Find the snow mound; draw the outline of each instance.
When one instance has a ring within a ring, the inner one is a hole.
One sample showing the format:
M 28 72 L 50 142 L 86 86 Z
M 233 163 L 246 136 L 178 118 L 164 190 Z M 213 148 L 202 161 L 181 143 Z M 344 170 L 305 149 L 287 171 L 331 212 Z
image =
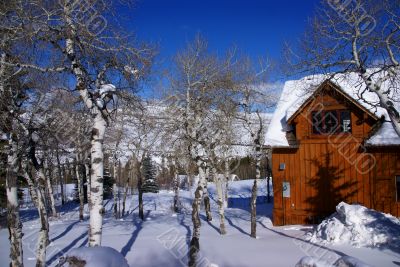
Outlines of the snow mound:
M 60 261 L 60 266 L 71 267 L 77 266 L 94 267 L 129 267 L 128 263 L 121 253 L 110 247 L 103 247 L 97 246 L 95 247 L 85 247 L 77 248 L 73 249 L 64 256 Z
M 338 259 L 335 263 L 331 264 L 315 257 L 305 256 L 294 266 L 297 267 L 372 267 L 356 258 L 348 256 L 344 256 Z
M 317 243 L 320 242 L 334 244 L 349 244 L 356 247 L 370 247 L 391 248 L 396 250 L 400 250 L 400 220 L 391 215 L 382 213 L 365 207 L 360 205 L 350 205 L 341 201 L 336 207 L 336 212 L 319 224 L 314 232 L 310 233 L 308 237 L 309 241 Z

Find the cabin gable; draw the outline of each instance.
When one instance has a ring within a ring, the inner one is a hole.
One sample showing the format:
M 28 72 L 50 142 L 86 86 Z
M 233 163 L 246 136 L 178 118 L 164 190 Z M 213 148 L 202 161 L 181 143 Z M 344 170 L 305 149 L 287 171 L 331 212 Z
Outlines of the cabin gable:
M 372 114 L 350 99 L 338 88 L 330 83 L 325 82 L 315 93 L 287 120 L 293 135 L 298 142 L 328 142 L 328 138 L 330 142 L 340 142 L 346 139 L 350 135 L 355 138 L 360 142 L 369 136 L 373 127 L 379 120 Z M 347 111 L 350 116 L 350 132 L 342 132 L 339 130 L 335 133 L 316 133 L 313 129 L 313 125 L 315 121 L 313 123 L 313 115 L 319 115 L 321 124 L 324 124 L 331 112 L 338 115 L 333 119 L 335 126 L 339 129 L 341 126 L 341 114 Z

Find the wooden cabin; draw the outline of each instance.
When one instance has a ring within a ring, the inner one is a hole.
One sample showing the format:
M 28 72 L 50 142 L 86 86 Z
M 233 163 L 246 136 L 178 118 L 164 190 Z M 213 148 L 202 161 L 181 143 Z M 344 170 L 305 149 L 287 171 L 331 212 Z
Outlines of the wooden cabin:
M 326 80 L 321 76 L 285 82 L 280 101 L 275 112 L 266 136 L 266 145 L 272 146 L 272 168 L 274 191 L 273 225 L 302 224 L 311 224 L 318 223 L 335 211 L 335 207 L 340 202 L 355 203 L 400 217 L 400 139 L 393 128 L 384 109 L 374 107 L 356 97 L 359 88 L 353 87 L 343 77 L 336 80 Z M 368 93 L 366 99 L 374 102 L 376 96 Z

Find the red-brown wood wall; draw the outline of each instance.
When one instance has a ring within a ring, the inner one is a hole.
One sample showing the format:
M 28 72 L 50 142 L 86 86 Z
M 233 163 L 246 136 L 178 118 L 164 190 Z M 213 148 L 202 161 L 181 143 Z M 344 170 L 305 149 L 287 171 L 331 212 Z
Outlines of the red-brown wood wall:
M 293 119 L 298 146 L 293 148 L 272 148 L 272 167 L 274 187 L 274 199 L 273 220 L 275 225 L 316 223 L 335 211 L 335 207 L 341 200 L 350 203 L 359 203 L 369 208 L 373 208 L 400 217 L 400 202 L 396 202 L 395 176 L 400 174 L 400 147 L 381 147 L 369 148 L 362 145 L 364 139 L 367 138 L 376 120 L 351 102 L 327 88 L 325 92 L 315 98 Z M 352 133 L 329 135 L 313 135 L 311 125 L 311 112 L 322 103 L 325 110 L 334 109 L 345 109 L 351 111 Z M 290 198 L 282 198 L 282 182 L 290 182 Z M 285 170 L 278 169 L 281 163 L 285 164 Z

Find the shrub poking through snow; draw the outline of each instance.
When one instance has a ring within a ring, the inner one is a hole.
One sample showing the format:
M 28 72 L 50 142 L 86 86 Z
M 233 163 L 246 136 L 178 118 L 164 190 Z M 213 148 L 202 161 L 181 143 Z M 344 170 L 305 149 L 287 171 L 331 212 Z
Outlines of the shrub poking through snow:
M 317 226 L 316 230 L 308 235 L 309 241 L 317 243 L 320 242 L 334 244 L 349 244 L 356 247 L 376 247 L 393 249 L 397 251 L 400 250 L 400 220 L 391 215 L 382 213 L 365 207 L 360 205 L 350 205 L 341 201 L 336 207 L 336 212 Z
M 60 259 L 58 266 L 67 267 L 129 267 L 127 262 L 123 255 L 114 249 L 109 247 L 103 247 L 97 246 L 95 247 L 85 247 L 77 248 L 73 249 Z

